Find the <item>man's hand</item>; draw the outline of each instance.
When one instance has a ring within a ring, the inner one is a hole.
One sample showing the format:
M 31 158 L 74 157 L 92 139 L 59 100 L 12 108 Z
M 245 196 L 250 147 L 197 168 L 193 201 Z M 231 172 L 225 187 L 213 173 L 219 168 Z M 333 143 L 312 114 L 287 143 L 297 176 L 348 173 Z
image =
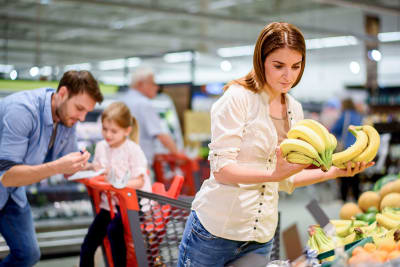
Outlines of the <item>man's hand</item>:
M 86 151 L 82 152 L 84 153 L 78 152 L 73 152 L 62 157 L 53 162 L 56 169 L 58 173 L 65 174 L 72 174 L 85 169 L 88 161 L 90 157 L 90 153 Z
M 276 150 L 276 156 L 277 160 L 275 169 L 272 175 L 275 179 L 273 180 L 280 181 L 281 181 L 288 178 L 293 175 L 301 171 L 309 166 L 308 164 L 296 164 L 290 163 L 286 161 L 279 147 L 277 147 Z

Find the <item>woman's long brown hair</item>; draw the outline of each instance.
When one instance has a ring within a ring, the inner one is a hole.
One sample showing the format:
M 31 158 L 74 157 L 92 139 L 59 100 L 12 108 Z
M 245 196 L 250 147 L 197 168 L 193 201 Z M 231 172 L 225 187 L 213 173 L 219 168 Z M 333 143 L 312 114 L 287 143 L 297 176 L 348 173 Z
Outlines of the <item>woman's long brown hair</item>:
M 265 77 L 265 70 L 264 63 L 267 56 L 272 52 L 277 49 L 286 47 L 300 52 L 302 56 L 301 69 L 298 77 L 292 87 L 296 86 L 300 80 L 304 71 L 306 56 L 306 49 L 304 37 L 300 30 L 295 26 L 291 24 L 282 22 L 274 22 L 265 26 L 264 28 L 260 33 L 256 42 L 253 57 L 253 69 L 244 77 L 231 81 L 224 86 L 224 90 L 228 89 L 233 84 L 238 84 L 256 93 L 260 92 L 267 82 L 267 77 Z

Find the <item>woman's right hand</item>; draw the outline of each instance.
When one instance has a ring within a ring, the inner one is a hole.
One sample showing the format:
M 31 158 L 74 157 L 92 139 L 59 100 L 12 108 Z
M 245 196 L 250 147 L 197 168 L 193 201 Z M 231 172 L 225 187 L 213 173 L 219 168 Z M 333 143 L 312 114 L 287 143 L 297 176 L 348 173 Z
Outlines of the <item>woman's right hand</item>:
M 277 147 L 276 150 L 276 165 L 272 175 L 275 179 L 275 180 L 280 181 L 284 180 L 297 173 L 301 171 L 309 166 L 309 164 L 296 164 L 288 162 L 283 156 L 283 155 L 279 147 Z

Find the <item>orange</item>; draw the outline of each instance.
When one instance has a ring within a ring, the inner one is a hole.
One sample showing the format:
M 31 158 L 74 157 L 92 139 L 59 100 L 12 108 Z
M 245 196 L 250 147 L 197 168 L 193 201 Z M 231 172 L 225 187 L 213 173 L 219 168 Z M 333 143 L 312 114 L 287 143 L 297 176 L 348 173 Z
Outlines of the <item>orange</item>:
M 400 252 L 399 250 L 395 250 L 388 254 L 387 259 L 390 260 L 397 258 L 399 258 L 400 256 Z
M 376 250 L 377 248 L 375 244 L 371 243 L 367 243 L 364 245 L 364 249 L 369 252 L 372 252 Z
M 352 253 L 353 256 L 364 253 L 368 253 L 367 252 L 363 247 L 359 246 L 355 248 Z

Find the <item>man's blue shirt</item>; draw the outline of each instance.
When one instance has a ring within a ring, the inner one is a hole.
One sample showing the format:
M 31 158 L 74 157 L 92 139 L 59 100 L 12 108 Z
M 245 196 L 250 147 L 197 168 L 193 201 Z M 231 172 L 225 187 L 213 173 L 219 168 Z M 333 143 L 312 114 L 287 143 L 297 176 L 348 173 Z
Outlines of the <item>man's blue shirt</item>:
M 34 90 L 19 92 L 8 96 L 0 101 L 0 177 L 11 167 L 16 164 L 31 165 L 38 165 L 44 163 L 53 130 L 53 123 L 51 107 L 51 97 L 55 90 L 50 88 L 43 88 Z M 53 148 L 53 152 L 49 161 L 52 161 L 71 152 L 78 151 L 75 131 L 75 127 L 69 128 L 60 123 L 57 129 L 57 133 Z M 2 209 L 10 196 L 19 206 L 24 207 L 27 202 L 25 187 L 4 187 L 0 182 L 0 209 Z

